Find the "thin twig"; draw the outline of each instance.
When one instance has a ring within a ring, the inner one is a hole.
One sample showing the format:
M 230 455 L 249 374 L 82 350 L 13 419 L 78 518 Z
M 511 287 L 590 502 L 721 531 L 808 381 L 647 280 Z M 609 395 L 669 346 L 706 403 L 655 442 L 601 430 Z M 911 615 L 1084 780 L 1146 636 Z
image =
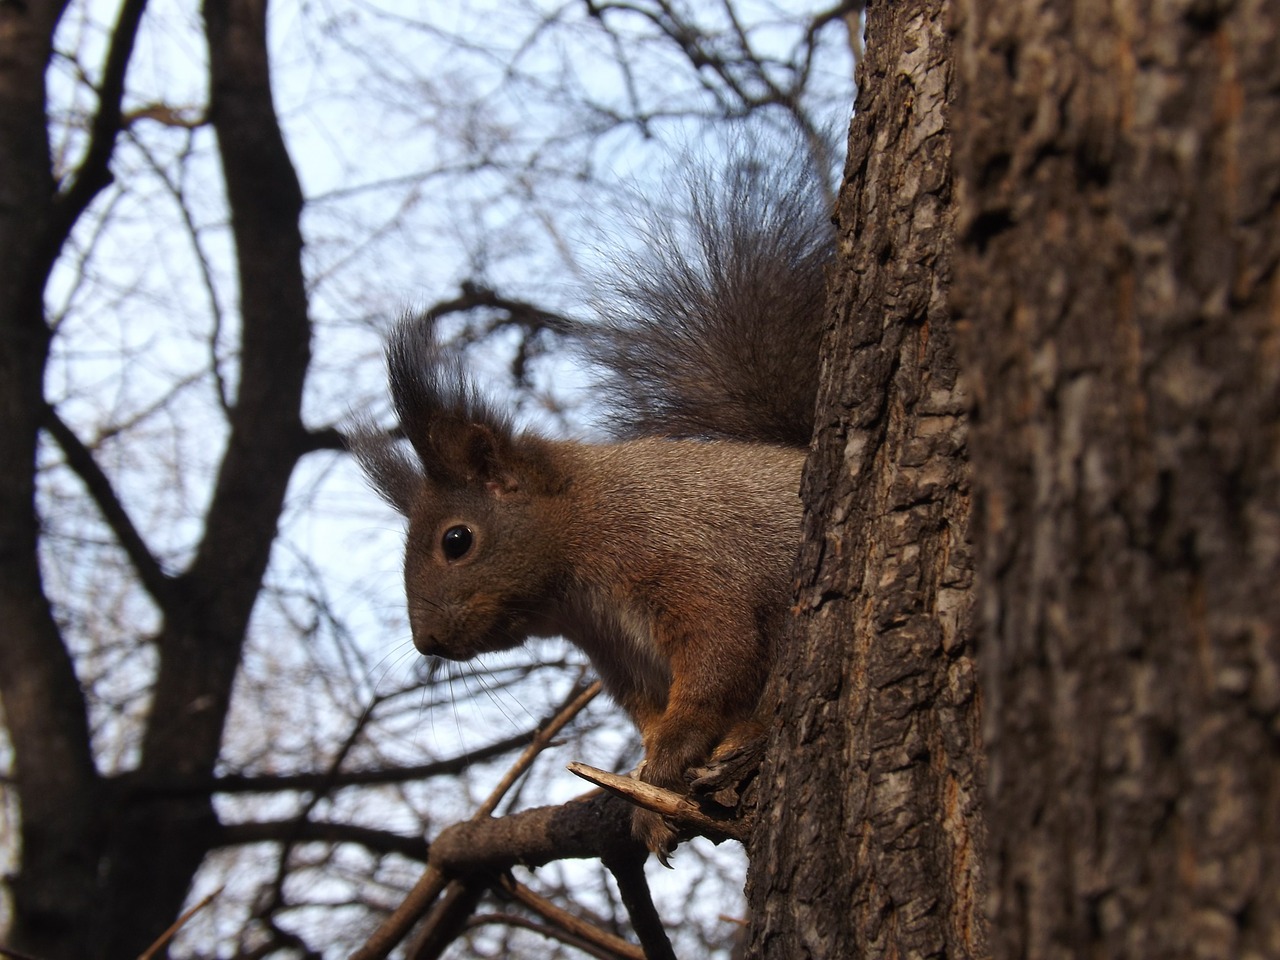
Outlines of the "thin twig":
M 589 942 L 606 951 L 631 960 L 646 960 L 646 954 L 643 949 L 574 915 L 507 875 L 503 877 L 500 887 L 517 901 L 573 936 Z
M 444 888 L 447 882 L 442 870 L 429 864 L 426 870 L 397 909 L 385 919 L 363 945 L 350 955 L 350 960 L 384 960 L 395 946 L 400 943 L 413 925 L 431 906 Z
M 471 819 L 476 820 L 491 816 L 501 799 L 515 782 L 528 768 L 540 752 L 549 746 L 559 731 L 583 709 L 602 689 L 601 683 L 597 681 L 584 688 L 575 685 L 567 701 L 556 714 L 535 736 L 524 752 L 499 783 Z
M 468 920 L 468 927 L 476 927 L 488 924 L 522 928 L 572 947 L 598 960 L 632 960 L 633 954 L 623 954 L 603 949 L 591 942 L 575 936 L 553 925 L 539 922 L 519 914 L 507 913 L 478 913 Z
M 223 892 L 224 887 L 220 886 L 186 911 L 168 928 L 139 956 L 138 960 L 151 960 L 161 952 L 185 924 Z
M 393 948 L 403 940 L 415 922 L 424 916 L 446 887 L 447 879 L 439 867 L 429 863 L 427 869 L 397 909 L 385 920 L 362 946 L 350 955 L 350 960 L 384 960 Z M 598 681 L 586 687 L 576 684 L 558 711 L 538 732 L 525 750 L 470 820 L 488 819 L 505 794 L 541 751 L 550 745 L 556 734 L 600 692 L 601 685 Z M 432 918 L 439 923 L 451 922 L 452 918 L 441 913 Z M 425 930 L 419 938 L 419 944 L 430 934 Z M 450 901 L 466 902 L 466 897 L 457 897 Z
M 417 935 L 409 944 L 405 954 L 407 960 L 437 960 L 465 928 L 468 918 L 473 915 L 488 885 L 468 878 L 464 881 L 455 880 L 449 883 L 443 895 L 439 897 Z

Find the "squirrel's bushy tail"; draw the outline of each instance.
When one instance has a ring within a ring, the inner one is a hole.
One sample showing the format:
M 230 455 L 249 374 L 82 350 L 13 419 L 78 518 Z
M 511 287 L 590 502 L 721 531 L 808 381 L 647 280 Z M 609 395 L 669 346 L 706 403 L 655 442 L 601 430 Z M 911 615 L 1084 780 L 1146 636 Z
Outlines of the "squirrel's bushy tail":
M 620 436 L 659 435 L 732 439 L 793 445 L 807 444 L 812 432 L 825 301 L 825 268 L 835 252 L 830 206 L 820 176 L 803 155 L 779 159 L 740 146 L 721 170 L 691 177 L 688 228 L 669 222 L 644 224 L 644 247 L 636 259 L 614 264 L 616 275 L 599 300 L 600 319 L 587 336 L 587 351 L 604 371 L 602 385 L 611 406 L 613 431 Z

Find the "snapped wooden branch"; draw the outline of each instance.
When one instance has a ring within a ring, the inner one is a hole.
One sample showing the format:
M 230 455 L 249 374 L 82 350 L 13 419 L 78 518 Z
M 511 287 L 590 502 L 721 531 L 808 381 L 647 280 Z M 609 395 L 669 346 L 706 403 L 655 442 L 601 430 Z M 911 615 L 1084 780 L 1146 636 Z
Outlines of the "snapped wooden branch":
M 744 842 L 748 837 L 750 825 L 749 821 L 708 812 L 694 799 L 625 775 L 614 774 L 576 761 L 568 764 L 567 769 L 576 775 L 631 803 L 653 811 L 689 828 L 692 832 L 705 835 L 713 839 L 735 839 Z

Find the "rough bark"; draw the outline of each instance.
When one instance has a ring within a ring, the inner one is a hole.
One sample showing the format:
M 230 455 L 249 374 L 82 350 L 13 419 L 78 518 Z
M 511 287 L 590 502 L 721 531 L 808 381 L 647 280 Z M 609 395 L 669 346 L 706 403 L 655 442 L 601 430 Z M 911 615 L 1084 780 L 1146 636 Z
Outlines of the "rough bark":
M 996 957 L 1263 957 L 1280 955 L 1280 294 L 1280 10 L 1264 1 L 990 4 L 958 0 L 957 184 L 962 197 L 955 293 L 977 405 L 972 440 L 981 563 L 981 668 L 991 789 L 989 862 Z
M 866 60 L 859 78 L 860 97 L 838 213 L 840 253 L 829 298 L 833 324 L 827 339 L 816 445 L 805 477 L 806 541 L 799 563 L 798 617 L 771 688 L 779 703 L 761 783 L 760 815 L 751 847 L 750 955 L 758 957 L 964 957 L 983 956 L 981 766 L 971 612 L 973 565 L 967 540 L 969 509 L 965 409 L 946 304 L 952 203 L 948 109 L 951 81 L 950 44 L 940 1 L 870 6 Z

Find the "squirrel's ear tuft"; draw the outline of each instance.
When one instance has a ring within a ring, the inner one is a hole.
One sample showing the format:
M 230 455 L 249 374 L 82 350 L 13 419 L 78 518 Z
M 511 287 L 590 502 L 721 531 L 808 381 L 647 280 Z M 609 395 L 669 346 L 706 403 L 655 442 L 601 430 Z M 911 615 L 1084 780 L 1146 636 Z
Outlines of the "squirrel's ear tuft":
M 423 472 L 434 482 L 453 487 L 480 486 L 492 493 L 512 493 L 519 489 L 529 458 L 528 444 L 515 434 L 510 418 L 492 405 L 468 378 L 458 357 L 444 350 L 437 341 L 431 321 L 406 316 L 392 333 L 387 352 L 392 399 L 403 431 L 421 460 Z
M 402 514 L 408 516 L 425 480 L 420 466 L 409 456 L 401 443 L 371 422 L 361 422 L 343 436 L 346 445 L 379 495 Z

